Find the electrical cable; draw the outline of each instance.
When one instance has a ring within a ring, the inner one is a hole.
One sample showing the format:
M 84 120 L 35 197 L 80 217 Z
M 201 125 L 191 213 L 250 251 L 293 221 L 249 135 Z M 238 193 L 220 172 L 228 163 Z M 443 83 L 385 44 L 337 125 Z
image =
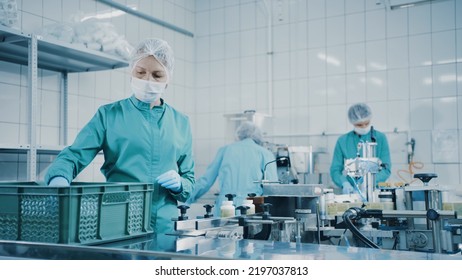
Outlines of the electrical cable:
M 351 220 L 351 218 L 356 218 L 360 219 L 359 215 L 362 210 L 363 209 L 353 207 L 344 212 L 344 213 L 342 217 L 347 227 L 352 233 L 355 236 L 367 246 L 371 248 L 380 249 L 380 247 L 365 236 L 358 230 Z
M 372 242 L 359 231 L 349 218 L 346 218 L 345 221 L 345 225 L 346 223 L 347 227 L 352 233 L 355 236 L 368 247 L 373 248 L 379 249 L 379 246 Z
M 415 152 L 415 142 L 416 142 L 414 138 L 411 138 L 411 140 L 405 144 L 408 145 L 408 170 L 401 169 L 397 171 L 397 176 L 401 179 L 402 179 L 404 183 L 409 185 L 413 183 L 418 180 L 417 178 L 413 178 L 414 173 L 415 173 L 413 169 L 423 169 L 424 165 L 422 162 L 416 162 L 413 160 Z M 408 180 L 402 176 L 403 172 L 404 173 L 408 174 L 411 179 L 409 180 Z
M 409 185 L 413 183 L 419 179 L 415 178 L 410 180 L 408 180 L 402 176 L 403 173 L 408 174 L 409 174 L 410 178 L 413 178 L 413 176 L 415 173 L 413 169 L 423 169 L 424 165 L 422 162 L 417 162 L 411 161 L 408 166 L 408 170 L 401 169 L 397 171 L 397 176 L 405 182 L 403 183 L 409 184 Z
M 393 245 L 392 250 L 396 250 L 399 240 L 399 234 L 395 234 L 395 239 Z

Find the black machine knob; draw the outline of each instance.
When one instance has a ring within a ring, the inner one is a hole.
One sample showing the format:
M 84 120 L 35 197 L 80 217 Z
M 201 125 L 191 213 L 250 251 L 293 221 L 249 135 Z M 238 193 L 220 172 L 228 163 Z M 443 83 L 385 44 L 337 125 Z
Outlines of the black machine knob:
M 253 198 L 257 196 L 256 193 L 250 193 L 246 195 L 250 198 Z
M 237 195 L 233 194 L 227 194 L 224 196 L 228 198 L 228 201 L 233 201 L 233 198 Z
M 438 174 L 430 173 L 417 173 L 419 174 L 414 174 L 414 176 L 413 177 L 418 179 L 422 181 L 425 185 L 428 184 L 428 183 L 431 179 L 439 177 L 436 175 Z
M 290 167 L 290 158 L 286 156 L 281 156 L 276 158 L 276 163 L 278 167 Z
M 213 205 L 211 205 L 207 204 L 203 206 L 206 210 L 206 215 L 205 213 L 204 218 L 208 218 L 213 217 L 212 211 L 211 213 L 213 207 L 215 206 Z
M 433 221 L 438 219 L 440 216 L 439 212 L 437 210 L 433 209 L 429 209 L 426 214 L 426 215 L 428 219 Z
M 240 206 L 236 208 L 239 210 L 240 210 L 241 215 L 247 215 L 247 210 L 251 208 L 248 206 Z
M 261 206 L 263 210 L 262 219 L 269 219 L 271 215 L 270 214 L 269 212 L 270 208 L 272 205 L 271 203 L 265 203 L 261 204 Z
M 191 208 L 190 207 L 186 205 L 181 205 L 176 208 L 180 209 L 180 216 L 178 218 L 179 221 L 183 220 L 187 220 L 189 218 L 186 215 L 187 209 Z

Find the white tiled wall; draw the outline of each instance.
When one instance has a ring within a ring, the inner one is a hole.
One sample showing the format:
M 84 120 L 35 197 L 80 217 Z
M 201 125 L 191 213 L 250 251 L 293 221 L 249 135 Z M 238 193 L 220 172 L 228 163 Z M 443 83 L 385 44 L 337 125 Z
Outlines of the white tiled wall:
M 461 121 L 462 3 L 458 1 L 440 1 L 394 11 L 368 0 L 306 0 L 243 1 L 197 0 L 195 13 L 201 18 L 196 21 L 197 90 L 214 96 L 224 93 L 226 97 L 224 112 L 236 113 L 255 108 L 262 113 L 272 112 L 273 136 L 269 140 L 278 143 L 305 145 L 328 149 L 328 154 L 319 159 L 322 173 L 328 170 L 334 144 L 339 135 L 351 129 L 346 117 L 348 106 L 355 102 L 368 102 L 374 113 L 373 124 L 377 129 L 386 132 L 390 143 L 393 166 L 391 181 L 402 181 L 397 170 L 408 169 L 405 143 L 412 137 L 416 139 L 415 161 L 422 162 L 424 167 L 414 172 L 440 172 L 438 180 L 440 184 L 462 184 L 460 157 L 458 163 L 434 163 L 432 159 L 432 130 L 458 130 L 460 138 L 462 125 Z M 209 114 L 203 103 L 209 104 L 202 95 L 196 101 L 197 123 L 212 125 L 210 129 L 202 128 L 195 131 L 195 137 L 201 138 L 197 155 L 198 171 L 200 175 L 215 151 L 207 146 L 218 139 L 228 143 L 227 134 L 213 126 L 221 126 L 216 119 L 213 124 L 207 121 Z M 272 102 L 273 110 L 260 104 L 270 104 L 264 91 L 250 91 L 254 82 L 267 83 L 267 63 L 267 23 L 264 1 L 270 5 L 272 16 Z M 225 57 L 214 55 L 220 45 L 212 42 L 220 41 L 225 38 Z M 220 69 L 220 64 L 224 65 L 225 76 L 223 84 L 211 73 Z M 225 87 L 225 92 L 215 91 L 221 86 Z M 230 96 L 241 95 L 237 101 Z M 218 98 L 210 97 L 213 105 Z M 461 140 L 455 150 L 460 151 Z M 222 127 L 227 121 L 222 117 Z M 246 8 L 246 17 L 241 11 Z
M 368 102 L 374 111 L 373 123 L 376 128 L 387 133 L 392 151 L 393 171 L 390 181 L 399 181 L 398 170 L 407 169 L 405 144 L 411 136 L 416 139 L 415 160 L 423 163 L 423 169 L 414 171 L 439 173 L 438 182 L 442 184 L 462 184 L 462 178 L 462 79 L 462 2 L 454 0 L 438 1 L 400 10 L 391 10 L 371 0 L 270 0 L 125 0 L 116 2 L 137 7 L 141 11 L 191 31 L 195 36 L 191 38 L 130 15 L 125 15 L 109 19 L 132 45 L 145 36 L 159 36 L 169 41 L 175 51 L 176 65 L 173 82 L 166 96 L 166 101 L 192 117 L 197 175 L 201 175 L 219 147 L 229 141 L 225 114 L 254 109 L 261 113 L 271 113 L 272 132 L 268 139 L 276 143 L 300 145 L 312 145 L 316 148 L 326 148 L 328 153 L 320 156 L 319 172 L 327 172 L 332 150 L 339 135 L 351 129 L 346 117 L 348 106 L 355 102 Z M 100 105 L 126 97 L 128 90 L 128 74 L 126 69 L 69 75 L 69 137 L 71 141 Z M 27 68 L 0 61 L 0 143 L 28 143 Z M 62 0 L 19 0 L 20 29 L 31 33 L 50 23 L 66 21 L 78 12 L 89 16 L 110 11 L 108 6 L 93 0 L 66 1 Z M 54 145 L 58 140 L 57 110 L 60 76 L 56 72 L 40 71 L 39 92 L 41 107 L 37 115 L 39 144 Z M 432 157 L 432 133 L 436 130 L 458 130 L 458 163 L 434 163 Z M 0 179 L 25 179 L 26 155 L 2 153 Z M 104 180 L 98 170 L 103 158 L 98 157 L 78 178 L 82 180 Z M 39 169 L 41 177 L 54 156 L 40 155 Z M 272 43 L 268 49 L 267 13 L 265 3 L 270 7 Z M 272 80 L 268 80 L 268 50 L 272 51 Z M 271 85 L 271 99 L 268 91 Z

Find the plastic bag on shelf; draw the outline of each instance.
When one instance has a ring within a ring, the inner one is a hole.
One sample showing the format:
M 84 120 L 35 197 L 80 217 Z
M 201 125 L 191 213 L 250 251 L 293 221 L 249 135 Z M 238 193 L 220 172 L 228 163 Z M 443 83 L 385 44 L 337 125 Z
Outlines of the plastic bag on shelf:
M 133 48 L 124 38 L 124 37 L 118 34 L 113 24 L 108 22 L 103 22 L 93 18 L 91 18 L 74 25 L 75 35 L 74 41 L 78 43 L 84 43 L 89 48 L 94 49 L 98 49 L 106 53 L 119 56 L 125 59 L 129 58 L 130 53 Z
M 17 28 L 18 20 L 18 16 L 17 5 L 16 0 L 0 0 L 0 24 L 8 27 Z
M 52 38 L 77 45 L 85 46 L 87 48 L 98 51 L 121 57 L 127 61 L 133 48 L 125 39 L 124 36 L 118 34 L 115 27 L 112 23 L 101 21 L 95 18 L 91 18 L 79 20 L 80 16 L 74 16 L 73 23 L 68 24 L 64 23 L 56 23 L 42 28 L 41 35 L 45 38 Z
M 46 26 L 41 29 L 40 34 L 44 39 L 55 39 L 68 43 L 72 43 L 74 39 L 74 30 L 72 25 L 64 23 L 54 23 L 56 24 L 51 24 Z

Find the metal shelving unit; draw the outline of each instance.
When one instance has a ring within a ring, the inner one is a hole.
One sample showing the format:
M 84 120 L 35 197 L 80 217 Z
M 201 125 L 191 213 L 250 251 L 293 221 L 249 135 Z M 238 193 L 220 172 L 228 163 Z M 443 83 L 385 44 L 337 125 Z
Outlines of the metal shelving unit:
M 28 66 L 28 72 L 29 120 L 29 143 L 20 144 L 0 143 L 0 152 L 27 153 L 27 176 L 29 181 L 35 181 L 37 178 L 36 172 L 37 154 L 44 153 L 58 153 L 61 149 L 67 145 L 67 131 L 68 85 L 68 73 L 73 73 L 106 70 L 120 68 L 128 66 L 128 62 L 113 56 L 97 51 L 92 50 L 55 40 L 44 39 L 37 35 L 31 34 L 26 34 L 14 29 L 0 26 L 0 61 L 4 61 Z M 36 116 L 38 103 L 37 74 L 39 68 L 52 71 L 60 72 L 62 75 L 62 87 L 60 119 L 60 145 L 55 147 L 37 145 L 36 134 L 37 120 Z

